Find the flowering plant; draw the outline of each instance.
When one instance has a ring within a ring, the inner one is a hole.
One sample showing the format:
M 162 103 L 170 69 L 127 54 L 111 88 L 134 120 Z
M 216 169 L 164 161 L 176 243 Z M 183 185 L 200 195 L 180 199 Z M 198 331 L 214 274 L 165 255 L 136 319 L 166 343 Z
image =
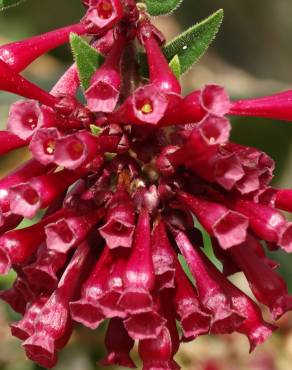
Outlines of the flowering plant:
M 144 370 L 180 369 L 173 358 L 181 343 L 209 333 L 218 334 L 241 333 L 248 338 L 251 350 L 266 340 L 277 327 L 263 320 L 260 307 L 227 278 L 239 270 L 244 273 L 258 302 L 268 307 L 274 321 L 292 308 L 292 299 L 282 278 L 276 270 L 277 264 L 266 256 L 264 245 L 271 250 L 282 249 L 288 253 L 292 252 L 292 224 L 287 221 L 281 211 L 292 212 L 292 189 L 274 189 L 270 184 L 273 177 L 274 161 L 259 149 L 240 145 L 230 141 L 231 126 L 228 116 L 252 116 L 292 121 L 292 90 L 261 98 L 231 101 L 223 86 L 208 85 L 183 97 L 179 79 L 205 51 L 218 31 L 223 15 L 222 9 L 165 45 L 164 35 L 151 23 L 151 15 L 167 14 L 179 5 L 180 0 L 146 0 L 143 4 L 131 0 L 83 0 L 86 11 L 80 22 L 45 34 L 0 47 L 0 89 L 25 97 L 11 105 L 6 130 L 0 132 L 0 154 L 5 154 L 17 148 L 28 146 L 32 158 L 0 180 L 0 274 L 7 274 L 12 268 L 18 273 L 14 285 L 0 295 L 23 318 L 10 326 L 12 334 L 21 339 L 27 356 L 42 366 L 52 369 L 57 361 L 57 353 L 67 344 L 76 321 L 94 330 L 105 320 L 109 319 L 105 342 L 108 353 L 103 364 L 136 367 L 129 354 L 136 340 Z M 38 57 L 70 40 L 75 61 L 49 93 L 21 76 L 22 71 Z M 210 236 L 214 253 L 222 263 L 222 271 L 218 270 L 203 252 L 202 228 Z M 29 227 L 17 228 L 24 218 L 32 219 L 42 211 L 41 220 Z M 76 98 L 79 88 L 83 91 L 84 103 Z M 185 258 L 190 273 L 185 272 L 180 256 Z M 0 6 L 13 5 L 20 1 L 6 0 Z

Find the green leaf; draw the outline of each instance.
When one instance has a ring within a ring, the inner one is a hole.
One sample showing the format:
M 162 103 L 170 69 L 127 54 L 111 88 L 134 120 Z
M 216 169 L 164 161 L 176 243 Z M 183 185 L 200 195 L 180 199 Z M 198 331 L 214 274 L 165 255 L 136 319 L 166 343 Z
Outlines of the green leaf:
M 191 68 L 194 63 L 196 63 L 205 52 L 215 37 L 219 29 L 223 19 L 224 13 L 222 9 L 220 9 L 209 17 L 201 22 L 193 26 L 167 44 L 162 50 L 169 61 L 173 59 L 177 55 L 179 59 L 181 67 L 181 73 L 184 73 Z
M 104 156 L 107 161 L 110 161 L 114 159 L 117 155 L 117 153 L 105 152 Z
M 168 14 L 172 12 L 177 8 L 179 7 L 183 0 L 145 0 L 145 2 L 147 6 L 147 10 L 150 15 L 155 16 Z
M 85 91 L 89 86 L 90 80 L 94 73 L 99 68 L 103 61 L 103 57 L 82 38 L 76 34 L 71 33 L 70 38 L 70 43 L 71 47 L 78 70 L 79 75 L 82 87 Z
M 193 284 L 195 284 L 195 280 L 186 261 L 184 257 L 180 254 L 178 254 L 178 259 L 185 273 L 192 283 Z
M 202 232 L 204 248 L 203 251 L 206 255 L 217 268 L 221 271 L 223 270 L 222 264 L 215 255 L 213 250 L 211 237 L 210 236 L 200 223 L 199 224 L 198 220 L 195 220 L 195 226 Z
M 181 75 L 181 66 L 180 61 L 178 55 L 175 55 L 171 61 L 170 61 L 169 65 L 177 79 L 179 79 Z
M 14 270 L 10 270 L 10 271 L 7 275 L 3 276 L 1 276 L 0 285 L 1 290 L 7 289 L 10 288 L 15 280 L 16 276 L 17 276 Z
M 95 136 L 99 136 L 103 130 L 102 128 L 97 126 L 93 124 L 91 124 L 90 127 L 91 133 Z
M 10 7 L 16 6 L 25 1 L 26 0 L 0 0 L 0 11 Z

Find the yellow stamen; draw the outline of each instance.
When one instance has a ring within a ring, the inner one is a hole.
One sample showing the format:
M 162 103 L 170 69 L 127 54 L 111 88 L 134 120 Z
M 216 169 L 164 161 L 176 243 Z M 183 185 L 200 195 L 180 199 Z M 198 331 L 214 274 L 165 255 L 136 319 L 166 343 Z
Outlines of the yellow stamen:
M 153 108 L 151 104 L 149 103 L 147 103 L 143 105 L 141 109 L 141 110 L 144 114 L 148 114 L 153 112 Z

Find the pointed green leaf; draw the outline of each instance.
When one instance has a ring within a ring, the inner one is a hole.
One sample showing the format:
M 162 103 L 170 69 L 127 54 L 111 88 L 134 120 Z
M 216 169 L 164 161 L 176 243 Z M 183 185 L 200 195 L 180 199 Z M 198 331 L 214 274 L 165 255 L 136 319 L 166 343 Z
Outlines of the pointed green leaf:
M 180 254 L 178 254 L 178 259 L 185 273 L 192 283 L 193 284 L 195 285 L 195 280 L 186 261 L 184 257 Z
M 181 73 L 185 73 L 189 69 L 195 64 L 205 52 L 215 37 L 219 29 L 223 19 L 224 13 L 222 9 L 220 9 L 209 17 L 201 22 L 195 25 L 164 46 L 163 51 L 169 61 L 177 55 L 179 59 L 181 67 Z
M 76 34 L 71 33 L 70 37 L 70 41 L 71 47 L 78 70 L 79 75 L 82 87 L 85 91 L 89 86 L 90 80 L 92 76 L 95 72 L 97 68 L 99 68 L 103 61 L 103 57 L 82 38 Z
M 169 65 L 177 79 L 179 79 L 181 75 L 181 68 L 180 61 L 178 55 L 175 55 L 171 61 L 170 61 Z
M 13 6 L 16 6 L 25 1 L 26 0 L 0 0 L 0 11 Z
M 182 0 L 145 0 L 145 2 L 147 6 L 147 10 L 150 15 L 154 16 L 166 14 L 173 12 L 182 2 Z
M 203 227 L 198 221 L 199 220 L 195 220 L 195 226 L 201 231 L 203 238 L 203 243 L 204 247 L 203 251 L 206 255 L 217 268 L 221 271 L 223 270 L 222 265 L 222 264 L 218 259 L 215 254 L 212 245 L 212 241 L 210 236 Z

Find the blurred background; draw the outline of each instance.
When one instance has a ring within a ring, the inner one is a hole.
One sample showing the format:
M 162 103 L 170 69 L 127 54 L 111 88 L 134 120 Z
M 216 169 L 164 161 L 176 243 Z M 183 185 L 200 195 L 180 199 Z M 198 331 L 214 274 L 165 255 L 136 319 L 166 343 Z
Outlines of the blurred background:
M 225 12 L 224 23 L 214 43 L 205 55 L 182 80 L 186 92 L 210 82 L 223 84 L 233 98 L 264 95 L 291 88 L 292 84 L 292 45 L 291 41 L 292 29 L 292 0 L 184 0 L 183 6 L 171 16 L 158 18 L 154 21 L 163 31 L 169 40 L 183 30 L 208 16 L 219 8 L 223 8 Z M 280 328 L 266 344 L 249 356 L 247 339 L 238 335 L 200 338 L 194 342 L 182 346 L 177 358 L 184 370 L 292 370 L 292 315 L 287 314 L 279 323 Z M 29 0 L 19 6 L 0 13 L 0 44 L 24 38 L 78 21 L 82 16 L 83 8 L 78 0 Z M 252 146 L 256 146 L 271 155 L 277 162 L 275 185 L 285 187 L 292 187 L 292 127 L 290 123 L 258 119 L 235 119 L 233 123 L 233 141 Z M 94 332 L 78 326 L 75 333 L 67 348 L 60 355 L 60 361 L 57 370 L 83 370 L 104 369 L 97 363 L 104 354 L 103 339 L 103 327 Z M 18 317 L 1 302 L 0 307 L 0 370 L 36 370 L 41 368 L 25 359 L 19 341 L 11 337 L 8 323 Z M 41 58 L 30 66 L 24 74 L 30 79 L 48 90 L 72 60 L 69 46 L 64 46 Z M 27 152 L 18 151 L 0 159 L 0 176 L 4 174 L 27 156 Z M 281 272 L 288 282 L 289 288 L 292 293 L 292 259 L 277 252 L 271 256 L 281 263 Z M 0 92 L 0 127 L 4 129 L 9 105 L 17 97 Z M 241 275 L 237 274 L 233 278 L 240 287 L 251 295 L 246 283 Z M 0 288 L 4 289 L 12 283 L 13 274 L 6 278 L 0 278 Z

